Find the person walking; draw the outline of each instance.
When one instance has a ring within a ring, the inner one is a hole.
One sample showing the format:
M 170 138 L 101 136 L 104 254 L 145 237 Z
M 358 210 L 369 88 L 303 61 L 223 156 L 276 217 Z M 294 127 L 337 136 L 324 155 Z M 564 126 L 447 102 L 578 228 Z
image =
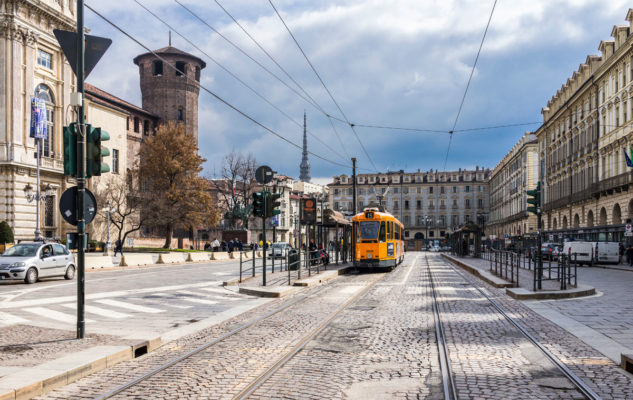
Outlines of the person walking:
M 618 264 L 621 264 L 623 259 L 624 251 L 625 253 L 625 248 L 623 244 L 623 243 L 620 242 L 619 245 L 619 259 Z
M 120 239 L 117 239 L 115 243 L 115 249 L 114 256 L 118 255 L 117 254 L 118 251 L 122 257 L 123 256 L 122 245 L 122 243 Z
M 212 251 L 215 252 L 219 251 L 220 246 L 220 242 L 215 238 L 212 243 Z
M 629 266 L 633 266 L 633 245 L 630 244 L 626 249 L 625 253 L 626 255 L 627 264 L 629 264 Z
M 234 248 L 234 243 L 231 239 L 228 243 L 228 253 L 232 253 L 232 252 Z

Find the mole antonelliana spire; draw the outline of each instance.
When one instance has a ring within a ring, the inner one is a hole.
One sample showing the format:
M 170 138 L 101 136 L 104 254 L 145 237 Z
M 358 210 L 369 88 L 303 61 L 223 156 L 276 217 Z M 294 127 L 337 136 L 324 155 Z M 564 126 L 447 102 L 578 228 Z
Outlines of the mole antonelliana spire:
M 306 115 L 304 111 L 304 122 L 303 143 L 302 160 L 300 166 L 300 175 L 299 179 L 303 182 L 310 182 L 310 165 L 308 159 L 307 138 Z

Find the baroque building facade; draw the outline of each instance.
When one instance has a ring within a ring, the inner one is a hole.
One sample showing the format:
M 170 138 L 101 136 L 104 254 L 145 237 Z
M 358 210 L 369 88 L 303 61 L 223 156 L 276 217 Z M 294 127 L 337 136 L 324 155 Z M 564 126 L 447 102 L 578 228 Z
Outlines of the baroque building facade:
M 535 134 L 527 131 L 492 171 L 490 177 L 490 215 L 486 233 L 491 239 L 500 238 L 512 238 L 522 236 L 534 236 L 537 232 L 537 216 L 527 212 L 527 198 L 526 191 L 536 188 L 538 180 L 538 145 Z
M 574 237 L 579 239 L 619 241 L 623 240 L 625 222 L 633 216 L 633 202 L 629 190 L 633 182 L 631 170 L 626 166 L 624 154 L 633 143 L 632 121 L 633 89 L 633 36 L 630 31 L 633 26 L 633 9 L 629 9 L 626 18 L 628 25 L 614 26 L 611 33 L 612 39 L 603 41 L 599 45 L 600 55 L 590 55 L 557 92 L 542 110 L 543 124 L 536 132 L 540 162 L 540 177 L 543 184 L 543 225 L 545 231 L 554 234 L 557 238 Z
M 468 222 L 473 222 L 485 227 L 489 214 L 489 186 L 490 170 L 477 168 L 473 170 L 463 170 L 443 172 L 434 171 L 422 172 L 391 172 L 376 174 L 360 174 L 356 176 L 357 200 L 357 212 L 370 205 L 381 205 L 405 225 L 405 240 L 428 240 L 443 239 L 454 229 Z M 349 216 L 353 215 L 353 178 L 347 175 L 333 176 L 333 182 L 329 184 L 330 200 L 330 208 Z

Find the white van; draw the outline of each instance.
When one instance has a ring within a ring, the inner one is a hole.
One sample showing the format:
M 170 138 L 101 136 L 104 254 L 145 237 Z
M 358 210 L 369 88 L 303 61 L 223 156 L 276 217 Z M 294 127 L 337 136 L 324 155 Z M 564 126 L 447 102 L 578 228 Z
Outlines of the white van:
M 594 259 L 596 263 L 611 263 L 618 264 L 619 260 L 619 242 L 596 242 L 595 245 Z
M 587 264 L 592 264 L 594 258 L 595 246 L 595 242 L 573 241 L 569 241 L 564 243 L 563 254 L 567 255 L 571 255 L 572 259 L 580 263 Z

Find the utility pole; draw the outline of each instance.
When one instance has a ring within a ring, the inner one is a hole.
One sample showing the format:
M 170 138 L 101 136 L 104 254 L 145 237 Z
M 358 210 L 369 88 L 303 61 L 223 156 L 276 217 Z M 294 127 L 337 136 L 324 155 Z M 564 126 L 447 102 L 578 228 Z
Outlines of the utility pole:
M 263 209 L 264 211 L 262 215 L 262 234 L 263 238 L 262 242 L 263 246 L 263 252 L 262 256 L 263 266 L 263 275 L 262 273 L 263 281 L 263 286 L 266 286 L 266 265 L 267 249 L 266 230 L 266 226 L 267 195 L 265 183 L 262 187 Z
M 84 24 L 83 14 L 84 10 L 84 0 L 77 0 L 77 7 L 77 91 L 81 98 L 77 114 L 77 124 L 78 128 L 77 143 L 77 214 L 78 243 L 77 266 L 77 338 L 81 339 L 85 337 L 85 314 L 84 310 L 85 300 L 85 219 L 84 212 L 85 190 L 85 152 L 86 130 L 84 115 L 84 97 L 85 49 L 84 45 L 85 41 Z
M 353 172 L 352 170 L 353 186 L 353 208 L 352 208 L 354 217 L 357 213 L 356 186 L 356 158 L 352 158 L 352 164 Z M 355 232 L 356 228 L 355 224 L 353 222 L 352 227 L 352 236 L 351 240 L 352 246 L 352 262 L 354 266 L 356 263 L 356 237 L 357 233 Z

